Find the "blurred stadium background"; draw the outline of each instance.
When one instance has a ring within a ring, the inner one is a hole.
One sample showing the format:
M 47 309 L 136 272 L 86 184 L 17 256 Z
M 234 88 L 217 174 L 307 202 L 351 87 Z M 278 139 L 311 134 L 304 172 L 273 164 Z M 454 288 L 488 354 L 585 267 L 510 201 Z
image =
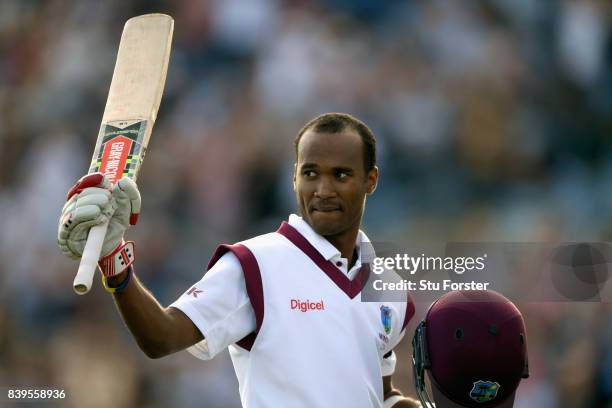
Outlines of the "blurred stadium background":
M 606 0 L 377 1 L 373 0 L 223 0 L 135 1 L 3 0 L 0 4 L 0 207 L 3 223 L 0 239 L 0 386 L 49 386 L 66 389 L 69 398 L 60 406 L 89 407 L 239 407 L 237 383 L 227 354 L 204 364 L 184 352 L 155 362 L 147 359 L 136 347 L 99 283 L 90 295 L 79 298 L 70 290 L 76 264 L 63 258 L 56 246 L 56 221 L 68 187 L 86 171 L 104 106 L 122 25 L 132 15 L 160 10 L 175 16 L 176 30 L 166 90 L 140 183 L 145 203 L 139 225 L 128 234 L 137 241 L 137 272 L 148 287 L 167 305 L 199 278 L 214 247 L 220 242 L 231 242 L 272 229 L 295 207 L 291 181 L 294 135 L 308 118 L 325 111 L 348 111 L 365 120 L 377 134 L 382 181 L 368 204 L 366 230 L 377 239 L 399 242 L 414 240 L 542 241 L 611 240 L 612 228 L 612 3 Z M 612 315 L 609 303 L 518 303 L 528 322 L 531 377 L 520 386 L 517 407 L 612 407 Z M 410 333 L 402 344 L 395 383 L 408 394 L 413 392 L 408 360 Z M 419 304 L 417 319 L 428 305 Z

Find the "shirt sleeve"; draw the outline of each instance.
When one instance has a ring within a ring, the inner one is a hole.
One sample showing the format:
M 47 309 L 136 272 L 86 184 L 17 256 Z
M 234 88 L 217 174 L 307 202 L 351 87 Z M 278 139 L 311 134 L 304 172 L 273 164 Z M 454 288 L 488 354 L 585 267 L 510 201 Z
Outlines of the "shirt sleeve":
M 395 371 L 397 360 L 395 352 L 391 350 L 391 352 L 381 358 L 381 372 L 383 377 L 392 375 Z
M 396 318 L 392 319 L 393 323 L 393 328 L 392 333 L 388 347 L 385 351 L 385 353 L 380 362 L 382 375 L 386 376 L 394 374 L 396 363 L 396 357 L 393 350 L 402 340 L 406 333 L 406 327 L 411 319 L 413 318 L 415 311 L 415 307 L 413 299 L 409 292 L 406 292 L 406 302 L 395 302 L 392 308 L 394 311 Z
M 187 351 L 196 357 L 205 360 L 211 359 L 228 346 L 240 340 L 256 329 L 255 315 L 247 293 L 243 272 L 237 257 L 231 252 L 226 252 L 199 281 L 169 306 L 179 309 L 188 316 L 204 336 L 204 340 L 188 348 Z

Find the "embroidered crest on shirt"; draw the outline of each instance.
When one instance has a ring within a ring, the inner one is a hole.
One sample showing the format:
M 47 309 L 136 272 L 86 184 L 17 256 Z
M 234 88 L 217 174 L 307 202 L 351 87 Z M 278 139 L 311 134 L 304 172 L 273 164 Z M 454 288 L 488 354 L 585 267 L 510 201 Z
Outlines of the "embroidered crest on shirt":
M 381 321 L 383 325 L 385 333 L 388 335 L 391 333 L 392 327 L 392 311 L 390 307 L 383 305 L 380 307 L 381 315 Z

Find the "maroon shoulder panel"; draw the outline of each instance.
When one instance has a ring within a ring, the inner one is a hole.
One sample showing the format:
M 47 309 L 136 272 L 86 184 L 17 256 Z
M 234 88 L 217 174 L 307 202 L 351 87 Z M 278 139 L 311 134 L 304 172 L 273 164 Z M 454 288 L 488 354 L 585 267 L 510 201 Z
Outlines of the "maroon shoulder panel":
M 221 245 L 217 248 L 208 264 L 207 269 L 209 269 L 226 253 L 230 251 L 237 257 L 241 265 L 244 276 L 247 293 L 254 311 L 256 320 L 256 330 L 236 343 L 239 346 L 250 351 L 263 322 L 264 312 L 264 298 L 261 274 L 256 258 L 250 250 L 245 246 L 241 244 L 235 244 L 233 245 Z
M 406 308 L 404 320 L 402 326 L 402 330 L 405 329 L 405 328 L 414 315 L 415 313 L 415 305 L 412 297 L 409 292 L 408 294 L 407 292 Z

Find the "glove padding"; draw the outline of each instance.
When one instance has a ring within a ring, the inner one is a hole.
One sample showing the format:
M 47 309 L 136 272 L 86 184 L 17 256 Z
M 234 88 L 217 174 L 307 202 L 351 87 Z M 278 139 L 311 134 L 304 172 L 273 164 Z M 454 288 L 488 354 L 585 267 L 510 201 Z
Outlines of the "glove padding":
M 104 223 L 110 219 L 109 224 L 102 248 L 101 257 L 108 255 L 122 242 L 125 232 L 129 225 L 136 225 L 141 206 L 141 198 L 136 183 L 128 178 L 122 178 L 114 186 L 100 173 L 92 173 L 81 178 L 68 192 L 67 199 L 61 214 L 58 231 L 58 243 L 60 248 L 65 255 L 73 259 L 79 259 L 82 255 L 90 227 Z

